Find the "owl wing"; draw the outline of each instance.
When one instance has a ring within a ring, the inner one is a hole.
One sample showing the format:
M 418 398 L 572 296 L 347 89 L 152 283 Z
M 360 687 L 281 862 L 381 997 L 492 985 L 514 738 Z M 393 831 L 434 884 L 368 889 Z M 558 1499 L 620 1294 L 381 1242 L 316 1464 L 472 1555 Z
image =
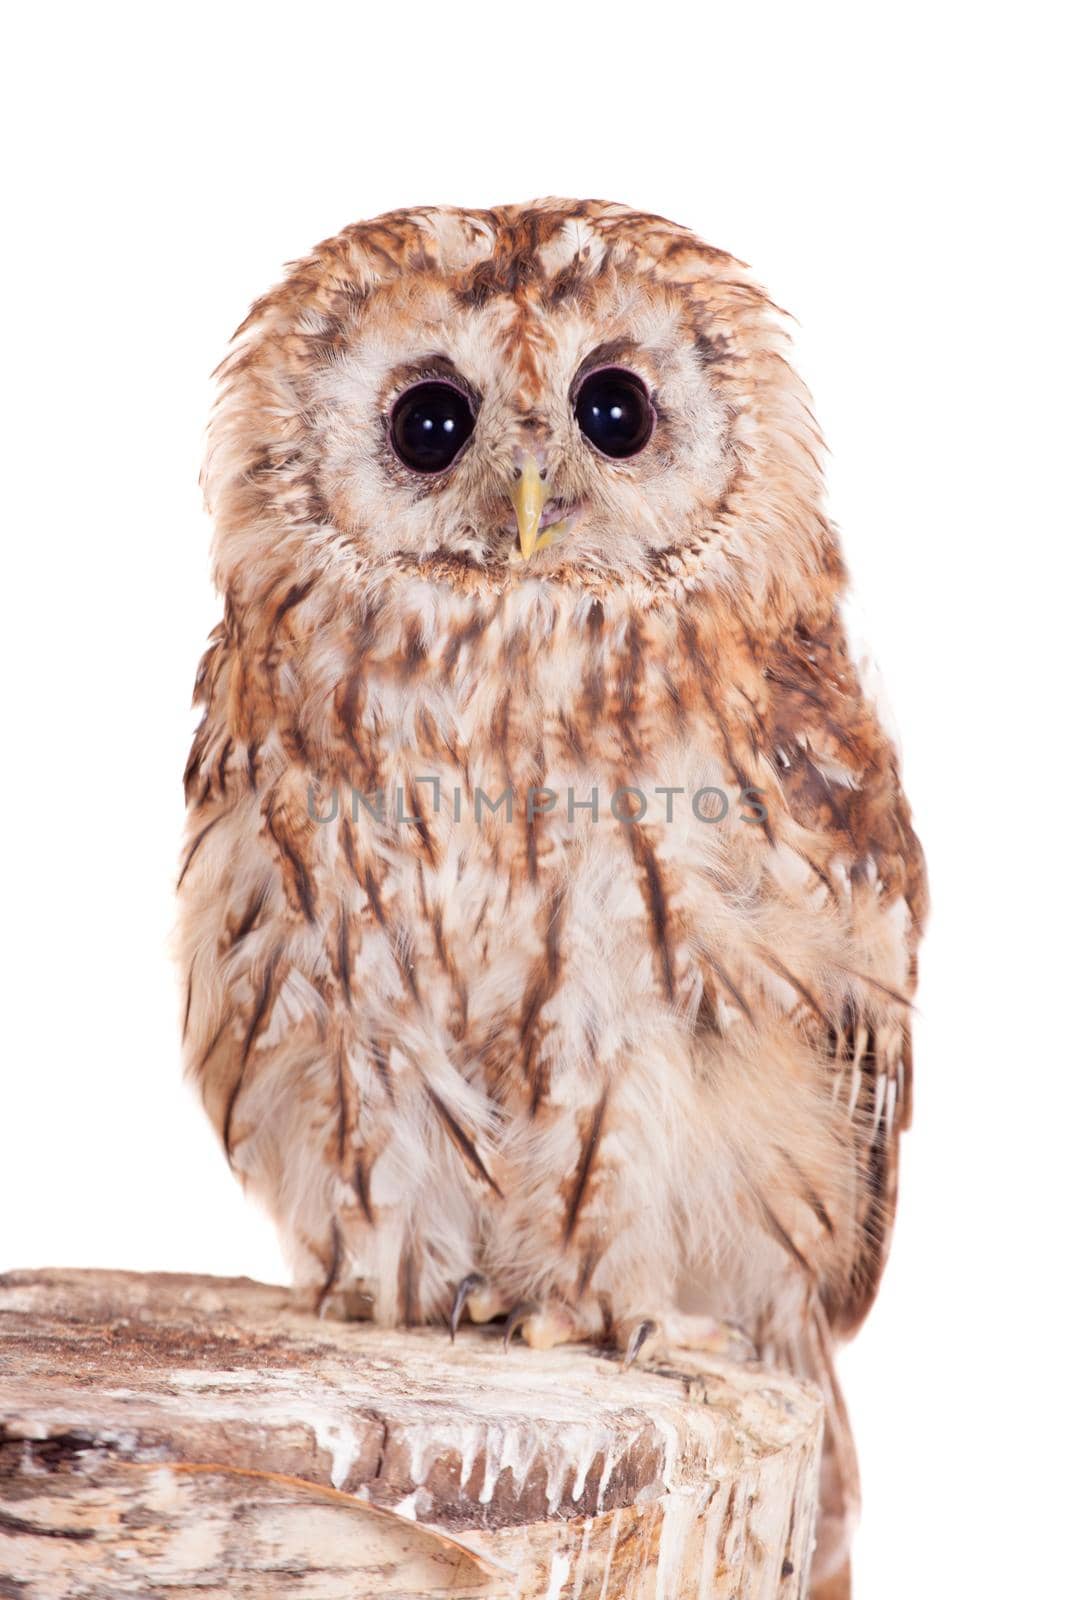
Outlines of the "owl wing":
M 927 904 L 925 866 L 899 776 L 897 754 L 860 682 L 836 611 L 819 627 L 800 626 L 773 647 L 762 668 L 767 690 L 762 732 L 769 740 L 789 818 L 800 848 L 821 881 L 820 891 L 834 924 L 842 930 L 845 952 L 831 981 L 813 995 L 830 1073 L 828 1091 L 837 1111 L 843 1107 L 854 1172 L 847 1226 L 837 1229 L 841 1250 L 834 1272 L 821 1280 L 819 1290 L 830 1333 L 845 1337 L 859 1326 L 871 1306 L 884 1268 L 896 1205 L 899 1137 L 911 1119 L 911 1000 L 916 980 L 916 948 Z
M 833 1030 L 830 1045 L 839 1068 L 835 1087 L 839 1095 L 846 1095 L 857 1179 L 855 1212 L 848 1233 L 851 1246 L 842 1279 L 822 1285 L 821 1294 L 832 1333 L 847 1337 L 859 1327 L 873 1303 L 885 1265 L 896 1208 L 900 1135 L 910 1125 L 912 1064 L 910 1028 L 905 1021 L 886 1039 L 851 1007 L 839 1028 Z

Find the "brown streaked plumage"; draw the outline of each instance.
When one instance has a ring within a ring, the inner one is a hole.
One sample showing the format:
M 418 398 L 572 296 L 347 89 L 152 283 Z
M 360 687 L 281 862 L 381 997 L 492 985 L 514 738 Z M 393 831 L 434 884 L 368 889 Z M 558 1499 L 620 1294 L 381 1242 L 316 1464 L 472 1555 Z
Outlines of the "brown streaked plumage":
M 634 1353 L 729 1322 L 741 1325 L 764 1355 L 820 1382 L 830 1407 L 817 1573 L 843 1573 L 856 1503 L 855 1458 L 833 1371 L 833 1344 L 860 1324 L 877 1289 L 893 1220 L 898 1136 L 910 1113 L 909 1002 L 925 905 L 925 877 L 892 749 L 852 666 L 839 614 L 844 568 L 823 508 L 819 440 L 774 307 L 731 257 L 660 218 L 597 202 L 547 201 L 491 211 L 413 210 L 353 227 L 319 247 L 251 310 L 224 365 L 205 474 L 224 612 L 196 678 L 203 715 L 186 770 L 190 830 L 180 869 L 187 1061 L 235 1169 L 274 1213 L 299 1277 L 325 1294 L 361 1285 L 382 1321 L 508 1316 L 532 1338 L 605 1337 Z M 430 380 L 466 397 L 474 434 L 447 471 L 420 475 L 394 453 L 389 422 L 400 394 Z M 594 450 L 575 419 L 580 386 L 605 365 L 637 374 L 655 414 L 645 448 L 621 460 Z

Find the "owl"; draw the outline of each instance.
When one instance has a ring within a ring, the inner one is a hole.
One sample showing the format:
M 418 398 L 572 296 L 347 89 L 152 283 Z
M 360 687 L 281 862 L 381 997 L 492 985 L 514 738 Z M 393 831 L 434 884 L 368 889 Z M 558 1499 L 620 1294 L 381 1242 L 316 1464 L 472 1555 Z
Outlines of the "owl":
M 388 1325 L 498 1320 L 507 1341 L 600 1340 L 629 1361 L 667 1347 L 716 1344 L 740 1329 L 758 1355 L 820 1385 L 828 1404 L 816 1570 L 824 1594 L 844 1594 L 858 1487 L 853 1445 L 834 1373 L 834 1348 L 864 1320 L 881 1276 L 895 1206 L 898 1138 L 910 1115 L 909 1015 L 926 882 L 894 751 L 859 680 L 838 610 L 846 574 L 823 504 L 819 437 L 805 389 L 790 367 L 782 316 L 736 259 L 662 218 L 603 202 L 544 201 L 492 210 L 413 209 L 351 227 L 319 247 L 251 309 L 222 368 L 204 475 L 223 612 L 195 681 L 201 719 L 185 773 L 189 823 L 179 882 L 186 1063 L 234 1171 L 275 1218 L 299 1284 Z

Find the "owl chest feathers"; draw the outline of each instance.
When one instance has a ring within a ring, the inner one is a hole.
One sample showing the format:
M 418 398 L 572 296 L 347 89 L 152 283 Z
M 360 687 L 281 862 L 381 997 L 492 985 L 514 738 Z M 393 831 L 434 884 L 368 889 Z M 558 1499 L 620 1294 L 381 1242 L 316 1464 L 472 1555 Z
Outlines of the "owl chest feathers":
M 338 679 L 336 658 L 308 656 L 287 713 L 297 732 L 280 732 L 309 788 L 302 847 L 317 896 L 345 926 L 346 987 L 358 994 L 363 1025 L 375 1038 L 398 1037 L 401 1016 L 500 1096 L 536 1105 L 569 1079 L 594 1081 L 656 1033 L 677 1038 L 681 1054 L 710 1003 L 719 1027 L 738 1011 L 730 978 L 709 998 L 707 951 L 728 972 L 764 872 L 772 772 L 736 712 L 748 704 L 737 683 L 758 694 L 758 667 L 737 641 L 717 645 L 679 613 L 652 617 L 580 597 L 565 604 L 542 584 L 491 603 L 412 595 L 379 618 Z
M 645 1238 L 651 1267 L 663 1240 L 678 1233 L 753 1260 L 751 1244 L 740 1247 L 738 1193 L 782 1187 L 779 1148 L 798 1149 L 825 1196 L 838 1138 L 817 1082 L 827 952 L 846 953 L 830 897 L 803 860 L 762 729 L 767 681 L 748 642 L 710 627 L 697 608 L 650 614 L 580 598 L 565 605 L 541 584 L 492 603 L 412 596 L 339 634 L 302 605 L 223 644 L 204 672 L 207 713 L 190 768 L 198 812 L 186 863 L 192 1061 L 231 1159 L 268 1194 L 289 1194 L 275 1151 L 323 1149 L 326 1165 L 294 1168 L 327 1185 L 336 1166 L 344 1204 L 373 1225 L 382 1250 L 400 1249 L 382 1219 L 416 1214 L 427 1182 L 444 1181 L 455 1239 L 496 1211 L 520 1276 L 537 1278 L 545 1240 L 527 1221 L 539 1212 L 579 1277 L 604 1247 L 607 1203 L 657 1219 L 626 1238 Z M 797 1026 L 801 989 L 809 994 L 813 1014 Z

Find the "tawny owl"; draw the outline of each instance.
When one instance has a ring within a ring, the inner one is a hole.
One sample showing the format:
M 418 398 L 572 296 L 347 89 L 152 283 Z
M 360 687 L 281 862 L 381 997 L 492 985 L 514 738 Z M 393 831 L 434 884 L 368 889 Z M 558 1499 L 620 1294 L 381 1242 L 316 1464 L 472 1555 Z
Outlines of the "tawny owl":
M 234 1169 L 275 1215 L 299 1280 L 339 1294 L 358 1285 L 383 1323 L 501 1318 L 533 1343 L 592 1337 L 634 1353 L 740 1326 L 760 1354 L 822 1384 L 829 1410 L 817 1571 L 842 1573 L 857 1492 L 852 1444 L 833 1374 L 834 1343 L 857 1328 L 876 1293 L 894 1209 L 898 1136 L 910 1113 L 909 1005 L 926 882 L 893 751 L 858 681 L 839 616 L 844 568 L 821 502 L 820 442 L 806 392 L 787 362 L 780 315 L 735 259 L 663 219 L 610 204 L 551 201 L 487 211 L 413 209 L 353 227 L 320 246 L 251 310 L 223 367 L 205 474 L 224 611 L 196 680 L 203 715 L 186 772 L 190 817 L 180 888 L 187 1062 Z

